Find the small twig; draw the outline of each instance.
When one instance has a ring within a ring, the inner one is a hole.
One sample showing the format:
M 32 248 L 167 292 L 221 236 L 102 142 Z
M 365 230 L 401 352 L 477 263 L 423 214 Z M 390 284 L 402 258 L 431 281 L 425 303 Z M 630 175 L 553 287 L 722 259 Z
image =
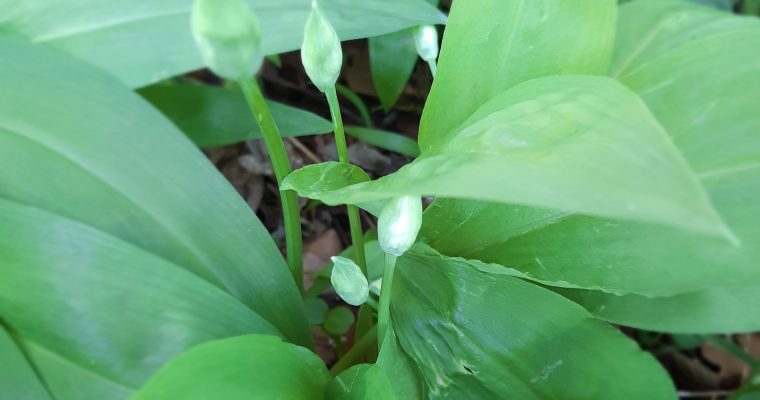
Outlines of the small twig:
M 732 391 L 720 390 L 713 391 L 677 391 L 679 398 L 701 398 L 705 397 L 716 398 L 720 396 L 728 396 L 734 393 Z
M 314 163 L 321 163 L 322 161 L 317 155 L 312 152 L 302 143 L 298 139 L 291 137 L 287 137 L 287 140 L 310 160 Z

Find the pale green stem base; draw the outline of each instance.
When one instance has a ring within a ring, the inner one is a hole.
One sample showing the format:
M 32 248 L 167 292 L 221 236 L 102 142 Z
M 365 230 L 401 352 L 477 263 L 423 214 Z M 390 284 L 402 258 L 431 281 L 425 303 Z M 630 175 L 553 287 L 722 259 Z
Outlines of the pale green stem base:
M 378 343 L 380 347 L 382 345 L 390 323 L 390 304 L 396 260 L 397 256 L 385 253 L 385 264 L 382 279 L 381 292 L 379 301 L 378 320 Z

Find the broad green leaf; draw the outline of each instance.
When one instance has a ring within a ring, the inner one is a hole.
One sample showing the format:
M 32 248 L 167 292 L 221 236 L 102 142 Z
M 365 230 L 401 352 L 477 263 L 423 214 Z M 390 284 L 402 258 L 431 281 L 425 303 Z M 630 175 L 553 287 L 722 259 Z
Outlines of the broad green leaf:
M 407 137 L 400 134 L 376 129 L 350 126 L 345 129 L 349 135 L 367 143 L 383 149 L 396 152 L 413 158 L 420 155 L 419 147 L 415 141 Z
M 755 222 L 760 211 L 760 161 L 760 116 L 753 107 L 760 102 L 760 56 L 754 44 L 760 42 L 760 21 L 735 16 L 678 1 L 636 1 L 621 7 L 618 49 L 611 72 L 641 94 L 695 170 L 720 214 L 738 238 L 738 245 L 651 225 L 571 215 L 567 212 L 471 202 L 437 201 L 426 212 L 423 233 L 435 248 L 447 254 L 473 258 L 513 267 L 544 283 L 601 290 L 621 294 L 636 293 L 644 296 L 613 297 L 599 293 L 575 297 L 602 318 L 638 327 L 677 332 L 728 332 L 760 329 L 760 322 L 737 305 L 756 303 L 753 291 L 760 283 L 756 262 L 760 257 L 760 226 Z M 670 296 L 662 299 L 647 299 L 653 296 Z
M 760 100 L 760 55 L 756 45 L 760 40 L 760 19 L 749 17 L 741 17 L 680 1 L 645 2 L 632 2 L 621 8 L 616 53 L 610 71 L 612 75 L 641 96 L 658 119 L 668 131 L 695 171 L 702 177 L 719 176 L 747 169 L 760 169 L 760 119 L 755 106 Z
M 447 255 L 478 259 L 511 267 L 545 284 L 600 290 L 621 295 L 633 293 L 648 296 L 667 296 L 717 287 L 757 286 L 760 282 L 757 272 L 757 261 L 760 257 L 760 247 L 754 245 L 760 237 L 760 226 L 754 222 L 760 210 L 760 169 L 704 180 L 713 202 L 739 240 L 738 246 L 721 239 L 654 225 L 583 216 L 566 212 L 472 201 L 438 200 L 429 207 L 424 217 L 421 235 L 435 248 Z
M 412 361 L 402 350 L 398 342 L 394 329 L 390 329 L 386 335 L 378 356 L 376 365 L 380 367 L 385 373 L 386 377 L 392 382 L 392 389 L 395 395 L 398 400 L 405 400 L 424 399 L 424 384 L 415 365 Z
M 241 91 L 236 89 L 226 89 L 202 85 L 156 85 L 141 89 L 138 93 L 156 107 L 179 128 L 198 146 L 202 148 L 216 147 L 249 140 L 262 138 L 260 128 L 254 119 Z M 301 136 L 331 132 L 333 128 L 331 122 L 312 113 L 269 100 L 268 105 L 282 136 Z
M 151 379 L 131 400 L 169 400 L 182 399 L 187 400 L 220 399 L 230 400 L 267 399 L 322 400 L 330 378 L 327 369 L 321 359 L 306 349 L 283 342 L 279 338 L 265 335 L 248 335 L 219 340 L 200 345 L 175 358 L 157 373 Z
M 344 306 L 337 306 L 329 311 L 325 317 L 325 320 L 323 324 L 324 329 L 330 334 L 335 335 L 344 335 L 355 321 L 354 313 L 348 308 Z
M 712 207 L 700 184 L 664 131 L 637 96 L 610 78 L 575 76 L 558 76 L 538 79 L 519 84 L 481 107 L 444 146 L 433 152 L 426 153 L 394 174 L 372 181 L 329 192 L 316 193 L 308 176 L 310 170 L 296 171 L 289 178 L 292 188 L 304 196 L 318 199 L 328 204 L 363 203 L 409 194 L 488 200 L 555 208 L 601 216 L 660 223 L 706 233 L 730 235 Z
M 210 340 L 249 333 L 281 334 L 272 325 L 229 294 L 174 264 L 96 229 L 35 208 L 0 199 L 0 276 L 0 317 L 14 329 L 55 399 L 88 398 L 78 393 L 89 393 L 98 399 L 124 399 L 164 363 L 192 346 Z
M 424 151 L 442 146 L 456 133 L 456 129 L 481 106 L 514 85 L 530 79 L 557 74 L 601 74 L 606 70 L 611 54 L 614 35 L 616 4 L 615 0 L 578 0 L 574 1 L 554 0 L 470 0 L 465 2 L 453 3 L 441 50 L 438 70 L 422 118 L 420 129 L 420 147 Z
M 617 330 L 594 318 L 581 307 L 551 291 L 510 276 L 482 272 L 463 260 L 443 257 L 423 247 L 399 258 L 391 302 L 393 326 L 402 348 L 416 363 L 424 379 L 429 399 L 451 398 L 501 399 L 506 397 L 524 399 L 568 398 L 573 399 L 592 399 L 613 397 L 617 399 L 671 399 L 676 397 L 672 383 L 660 365 Z
M 50 396 L 43 385 L 40 381 L 36 373 L 14 341 L 1 324 L 0 327 L 0 368 L 0 398 L 18 400 L 51 400 Z
M 132 0 L 117 2 L 97 0 L 76 0 L 63 3 L 44 0 L 0 0 L 0 30 L 29 38 L 32 42 L 50 45 L 106 70 L 131 87 L 145 86 L 174 75 L 201 68 L 203 64 L 192 37 L 190 25 L 193 0 Z M 445 16 L 422 0 L 320 0 L 320 5 L 343 41 L 393 32 L 423 23 L 445 23 Z M 303 0 L 248 0 L 261 22 L 263 52 L 268 55 L 300 49 L 303 36 L 303 28 L 310 9 L 310 2 Z
M 370 38 L 369 45 L 370 70 L 375 89 L 382 105 L 386 112 L 393 107 L 405 87 L 417 60 L 417 56 L 411 32 L 411 28 L 386 35 Z
M 325 398 L 327 400 L 392 400 L 397 399 L 392 389 L 393 384 L 386 375 L 382 368 L 377 365 L 364 364 L 360 364 L 352 367 L 338 375 L 328 386 Z
M 14 39 L 0 39 L 0 53 L 14 55 L 0 60 L 0 87 L 9 88 L 0 92 L 0 197 L 48 211 L 93 227 L 184 268 L 226 290 L 275 326 L 290 340 L 307 345 L 311 342 L 300 296 L 281 254 L 268 233 L 236 191 L 192 143 L 156 110 L 113 78 L 60 52 Z
M 757 304 L 760 304 L 760 286 L 751 286 L 724 288 L 720 287 L 704 289 L 699 291 L 679 294 L 671 297 L 649 297 L 634 295 L 619 296 L 598 291 L 566 289 L 557 289 L 559 293 L 580 304 L 598 318 L 618 324 L 647 330 L 673 333 L 708 334 L 754 332 L 760 329 L 760 315 L 757 311 Z

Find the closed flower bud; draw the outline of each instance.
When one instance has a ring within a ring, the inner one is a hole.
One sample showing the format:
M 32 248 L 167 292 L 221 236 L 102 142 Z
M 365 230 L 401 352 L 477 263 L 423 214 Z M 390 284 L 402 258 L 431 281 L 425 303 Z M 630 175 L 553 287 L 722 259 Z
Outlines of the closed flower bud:
M 389 254 L 400 256 L 410 248 L 414 243 L 421 226 L 422 220 L 422 204 L 420 196 L 402 196 L 391 199 L 383 209 L 378 220 L 378 240 L 381 247 L 384 252 Z
M 342 65 L 342 52 L 339 38 L 333 27 L 318 8 L 316 2 L 312 2 L 312 10 L 307 20 L 304 32 L 304 39 L 301 49 L 302 62 L 307 74 L 317 88 L 322 92 L 326 92 L 332 89 L 337 81 Z
M 192 29 L 195 42 L 206 65 L 216 74 L 223 78 L 236 81 L 249 78 L 256 73 L 262 64 L 264 55 L 261 49 L 261 33 L 258 19 L 248 4 L 246 0 L 196 0 L 194 5 L 192 19 Z
M 331 275 L 331 282 L 337 294 L 347 303 L 356 306 L 363 304 L 367 300 L 369 292 L 369 285 L 367 280 L 358 265 L 351 260 L 344 257 L 336 256 L 331 258 L 333 262 L 333 267 Z
M 414 41 L 417 52 L 424 61 L 429 61 L 436 60 L 439 52 L 438 39 L 438 33 L 434 25 L 419 25 L 414 30 Z

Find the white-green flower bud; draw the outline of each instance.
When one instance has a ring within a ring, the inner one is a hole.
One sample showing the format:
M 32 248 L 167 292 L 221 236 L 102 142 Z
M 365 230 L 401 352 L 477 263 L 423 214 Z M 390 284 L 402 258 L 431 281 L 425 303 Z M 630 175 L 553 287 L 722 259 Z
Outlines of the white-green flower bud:
M 436 60 L 439 52 L 438 37 L 437 29 L 432 25 L 419 25 L 414 30 L 414 42 L 418 55 L 425 61 L 429 61 Z
M 385 206 L 382 211 L 378 220 L 378 240 L 383 252 L 397 256 L 400 256 L 410 248 L 414 243 L 421 226 L 422 220 L 422 202 L 420 196 L 412 196 L 407 195 L 393 198 Z
M 214 73 L 228 80 L 240 80 L 249 78 L 256 73 L 261 66 L 264 55 L 261 48 L 261 32 L 258 19 L 246 0 L 195 0 L 192 17 L 192 31 L 196 44 L 205 63 Z
M 315 1 L 312 1 L 312 9 L 305 26 L 303 43 L 301 49 L 301 57 L 306 73 L 318 89 L 323 92 L 331 90 L 335 85 L 340 74 L 342 63 L 342 53 L 340 41 L 335 30 L 319 9 Z
M 333 262 L 333 267 L 331 275 L 331 282 L 337 294 L 347 303 L 356 306 L 363 304 L 367 300 L 369 292 L 369 283 L 358 265 L 351 260 L 344 257 L 336 256 L 331 258 Z

